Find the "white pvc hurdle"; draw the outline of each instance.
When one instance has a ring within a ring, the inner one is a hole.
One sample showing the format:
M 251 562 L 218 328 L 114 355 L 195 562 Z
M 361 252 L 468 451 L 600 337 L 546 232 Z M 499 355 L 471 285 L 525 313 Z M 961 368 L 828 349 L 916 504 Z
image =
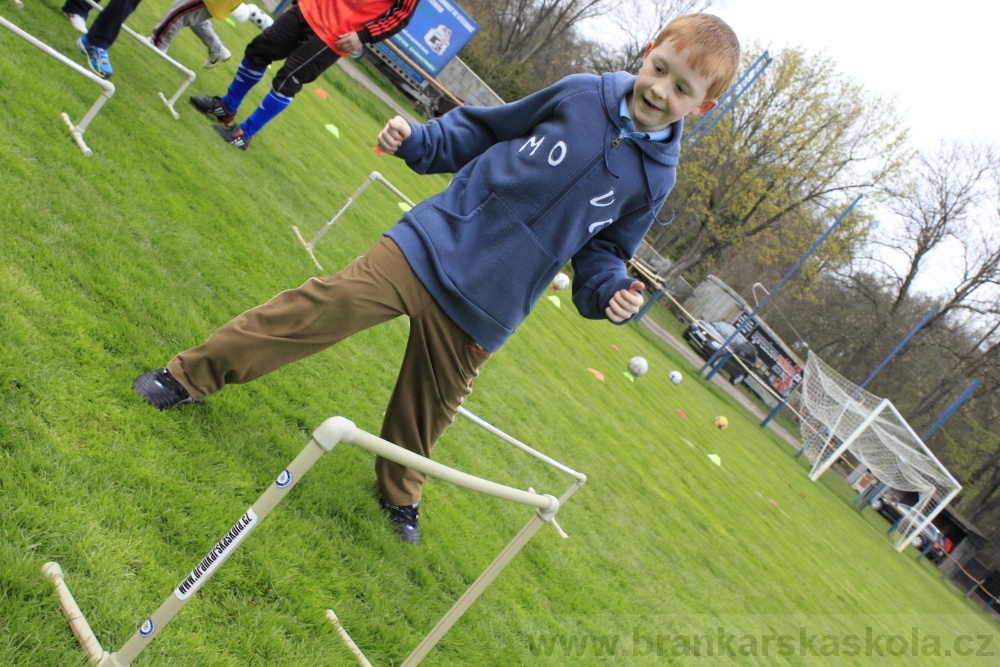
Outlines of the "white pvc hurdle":
M 122 29 L 152 51 L 186 75 L 187 79 L 181 85 L 172 97 L 168 99 L 162 92 L 158 92 L 158 96 L 168 109 L 175 120 L 180 118 L 179 113 L 175 110 L 174 105 L 179 98 L 187 88 L 196 78 L 196 74 L 192 71 L 155 47 L 152 44 L 147 37 L 135 31 L 123 24 Z M 93 0 L 85 0 L 89 5 L 99 11 L 104 9 Z
M 106 101 L 112 97 L 115 91 L 114 85 L 92 73 L 87 69 L 76 63 L 49 46 L 0 16 L 0 25 L 68 67 L 102 87 L 102 93 L 84 116 L 79 124 L 74 124 L 67 113 L 61 113 L 61 117 L 69 128 L 72 138 L 87 158 L 94 154 L 84 141 L 83 135 L 90 123 L 103 106 Z
M 99 667 L 127 667 L 166 626 L 253 530 L 257 528 L 270 512 L 322 455 L 341 442 L 349 442 L 378 455 L 431 476 L 471 490 L 532 507 L 537 510 L 528 523 L 413 652 L 403 665 L 417 665 L 534 533 L 546 522 L 552 522 L 561 504 L 554 496 L 516 489 L 458 471 L 406 450 L 360 429 L 345 417 L 334 417 L 325 421 L 314 432 L 311 440 L 288 466 L 180 583 L 155 612 L 144 621 L 130 639 L 116 652 L 108 653 L 101 646 L 66 584 L 60 565 L 51 561 L 42 567 L 42 574 L 53 581 L 63 612 L 91 662 Z M 340 635 L 364 665 L 367 661 L 337 622 Z M 586 480 L 585 476 L 570 471 L 577 479 L 574 487 L 563 496 L 568 496 Z
M 377 171 L 372 171 L 367 178 L 347 200 L 337 213 L 322 227 L 318 231 L 310 241 L 306 242 L 297 226 L 292 226 L 293 233 L 303 245 L 314 263 L 320 271 L 325 271 L 313 253 L 315 246 L 323 236 L 346 210 L 372 182 L 379 182 L 412 208 L 415 204 L 394 186 Z

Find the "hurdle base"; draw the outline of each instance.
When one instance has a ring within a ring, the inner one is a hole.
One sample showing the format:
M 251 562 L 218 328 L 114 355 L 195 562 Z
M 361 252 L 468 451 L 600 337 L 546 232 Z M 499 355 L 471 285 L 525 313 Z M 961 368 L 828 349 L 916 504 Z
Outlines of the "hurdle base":
M 47 562 L 42 567 L 41 571 L 44 576 L 52 581 L 59 599 L 61 609 L 87 656 L 89 662 L 97 667 L 130 667 L 119 662 L 115 655 L 106 652 L 101 646 L 65 582 L 63 572 L 58 563 L 54 562 Z
M 88 147 L 83 138 L 83 131 L 79 126 L 75 125 L 67 113 L 61 113 L 61 117 L 67 125 L 70 131 L 72 138 L 81 150 L 85 158 L 86 157 L 92 157 L 93 151 Z
M 175 109 L 171 100 L 168 99 L 162 92 L 158 92 L 158 95 L 161 100 L 167 107 L 172 116 L 176 120 L 180 120 L 180 115 Z
M 313 249 L 311 244 L 305 240 L 297 226 L 292 226 L 292 229 L 295 235 L 302 244 L 317 268 L 321 271 L 325 271 L 323 267 L 318 261 L 313 252 Z

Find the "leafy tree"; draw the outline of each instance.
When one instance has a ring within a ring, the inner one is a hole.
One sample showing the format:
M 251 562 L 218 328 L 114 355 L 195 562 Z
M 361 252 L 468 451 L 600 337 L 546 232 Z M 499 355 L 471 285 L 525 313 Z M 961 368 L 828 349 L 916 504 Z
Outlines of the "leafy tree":
M 880 98 L 867 96 L 862 88 L 838 73 L 831 60 L 818 56 L 808 57 L 800 49 L 783 50 L 732 109 L 695 147 L 686 146 L 679 169 L 678 183 L 659 215 L 665 220 L 675 215 L 672 229 L 651 234 L 651 243 L 662 253 L 675 258 L 669 279 L 768 233 L 782 239 L 787 228 L 818 230 L 827 226 L 858 192 L 871 192 L 898 171 L 907 154 L 904 145 L 905 135 L 891 105 Z M 857 215 L 841 224 L 840 236 L 856 234 L 864 218 Z M 748 65 L 757 53 L 747 53 Z

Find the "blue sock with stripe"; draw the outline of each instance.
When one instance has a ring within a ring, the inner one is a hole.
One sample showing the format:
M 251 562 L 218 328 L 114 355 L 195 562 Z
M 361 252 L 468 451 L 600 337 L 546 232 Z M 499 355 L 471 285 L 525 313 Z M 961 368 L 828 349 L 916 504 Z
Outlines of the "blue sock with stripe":
M 227 110 L 235 114 L 247 94 L 262 78 L 267 68 L 258 68 L 254 66 L 244 57 L 240 63 L 235 77 L 222 101 Z
M 288 97 L 277 92 L 272 89 L 262 101 L 260 105 L 240 126 L 248 138 L 253 136 L 287 107 L 292 101 L 293 97 Z

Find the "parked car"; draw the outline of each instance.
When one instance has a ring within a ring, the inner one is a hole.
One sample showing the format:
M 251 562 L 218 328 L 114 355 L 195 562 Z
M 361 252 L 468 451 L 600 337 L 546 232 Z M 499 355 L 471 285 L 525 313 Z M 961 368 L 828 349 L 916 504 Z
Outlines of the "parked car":
M 735 327 L 730 323 L 719 321 L 708 322 L 700 320 L 696 320 L 689 324 L 683 333 L 683 337 L 702 358 L 707 360 L 735 331 Z M 737 385 L 744 381 L 747 375 L 747 369 L 737 361 L 737 356 L 747 368 L 753 368 L 757 358 L 756 348 L 741 334 L 737 334 L 730 345 L 734 355 L 728 359 L 722 369 L 729 375 L 731 384 Z
M 927 519 L 909 505 L 893 502 L 878 494 L 870 503 L 871 507 L 893 523 L 897 522 L 902 517 L 907 516 L 914 525 L 918 525 Z M 933 545 L 928 554 L 932 561 L 939 562 L 945 555 L 946 538 L 940 530 L 933 524 L 928 524 L 920 535 L 915 536 L 911 543 L 916 548 L 921 551 L 929 544 Z

